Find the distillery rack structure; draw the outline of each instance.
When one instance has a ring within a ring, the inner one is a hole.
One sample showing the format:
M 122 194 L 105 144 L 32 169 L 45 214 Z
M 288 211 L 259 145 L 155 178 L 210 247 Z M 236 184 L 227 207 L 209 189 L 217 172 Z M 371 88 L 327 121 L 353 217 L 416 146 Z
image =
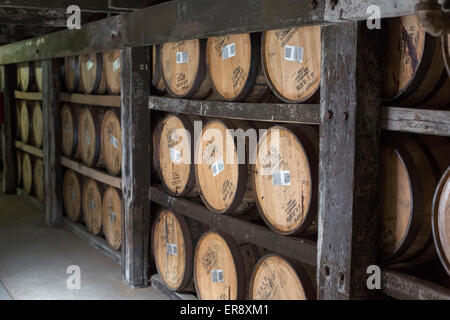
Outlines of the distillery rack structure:
M 317 267 L 317 299 L 343 299 L 366 298 L 378 293 L 366 288 L 367 266 L 378 263 L 376 248 L 379 189 L 377 185 L 379 145 L 381 130 L 450 136 L 450 111 L 438 111 L 409 108 L 382 107 L 380 97 L 380 66 L 381 31 L 366 28 L 367 5 L 379 5 L 383 18 L 414 14 L 415 0 L 392 1 L 384 0 L 358 1 L 274 0 L 259 1 L 247 0 L 209 1 L 205 0 L 176 0 L 84 25 L 80 30 L 66 30 L 0 47 L 0 64 L 4 65 L 6 118 L 11 120 L 14 107 L 15 63 L 42 60 L 43 76 L 44 144 L 43 156 L 45 164 L 45 217 L 47 225 L 54 226 L 64 224 L 122 265 L 124 281 L 133 287 L 146 287 L 150 283 L 149 236 L 152 201 L 219 230 L 301 262 Z M 150 120 L 154 111 L 160 111 L 225 118 L 282 123 L 312 124 L 320 127 L 318 242 L 276 234 L 269 229 L 225 215 L 218 215 L 189 200 L 172 197 L 152 185 Z M 239 33 L 253 32 L 307 25 L 322 25 L 322 67 L 320 104 L 281 104 L 198 101 L 152 96 L 150 91 L 151 69 L 150 45 L 180 40 Z M 122 188 L 124 206 L 122 248 L 120 253 L 112 252 L 104 243 L 68 222 L 63 216 L 62 193 L 62 174 L 60 150 L 60 57 L 121 48 L 122 66 L 121 119 L 123 151 L 122 178 L 114 182 Z M 394 270 L 382 269 L 382 292 L 395 298 L 450 299 L 450 290 Z M 6 154 L 5 191 L 15 190 L 13 157 L 11 152 Z M 14 150 L 11 121 L 5 123 L 6 150 Z

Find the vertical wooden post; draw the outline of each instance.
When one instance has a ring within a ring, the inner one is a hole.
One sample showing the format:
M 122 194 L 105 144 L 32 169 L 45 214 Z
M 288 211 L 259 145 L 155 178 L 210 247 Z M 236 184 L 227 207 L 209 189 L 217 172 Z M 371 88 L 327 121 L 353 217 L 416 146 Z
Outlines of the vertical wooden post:
M 123 67 L 122 72 L 122 102 L 121 117 L 123 152 L 122 175 L 122 189 L 124 200 L 124 220 L 122 249 L 123 253 L 123 269 L 124 281 L 132 287 L 146 287 L 149 283 L 148 269 L 150 214 L 150 203 L 148 194 L 151 182 L 151 165 L 150 144 L 151 140 L 149 103 L 150 87 L 150 50 L 146 48 L 124 48 L 122 52 Z
M 14 95 L 14 91 L 16 86 L 16 64 L 11 64 L 3 66 L 3 73 L 4 83 L 3 87 L 4 101 L 4 120 L 2 134 L 2 144 L 3 169 L 2 188 L 4 193 L 12 194 L 17 192 L 16 165 L 16 156 L 14 144 L 15 136 L 14 134 L 16 125 L 16 107 Z
M 61 128 L 60 109 L 59 94 L 60 92 L 59 61 L 55 59 L 51 60 L 42 60 L 43 83 L 42 96 L 43 120 L 43 137 L 44 173 L 45 197 L 44 201 L 45 209 L 45 221 L 48 226 L 53 226 L 62 223 L 63 219 L 62 190 L 62 171 L 60 159 L 61 151 Z
M 379 213 L 377 183 L 379 171 L 379 140 L 380 94 L 379 31 L 368 30 L 365 22 L 351 22 L 322 27 L 322 56 L 320 148 L 319 209 L 318 260 L 317 274 L 319 299 L 351 299 L 367 297 L 370 293 L 366 285 L 367 276 L 366 268 L 377 261 L 377 217 Z

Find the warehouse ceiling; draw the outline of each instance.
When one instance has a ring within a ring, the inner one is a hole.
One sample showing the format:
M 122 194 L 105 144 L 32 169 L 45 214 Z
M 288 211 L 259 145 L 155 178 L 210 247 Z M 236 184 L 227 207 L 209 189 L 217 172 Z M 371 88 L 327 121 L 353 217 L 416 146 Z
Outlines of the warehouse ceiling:
M 78 5 L 81 10 L 81 23 L 83 24 L 105 18 L 109 16 L 131 11 L 166 1 L 162 0 L 0 0 L 0 45 L 18 41 L 53 32 L 65 28 L 68 15 L 66 12 L 67 8 L 72 5 Z

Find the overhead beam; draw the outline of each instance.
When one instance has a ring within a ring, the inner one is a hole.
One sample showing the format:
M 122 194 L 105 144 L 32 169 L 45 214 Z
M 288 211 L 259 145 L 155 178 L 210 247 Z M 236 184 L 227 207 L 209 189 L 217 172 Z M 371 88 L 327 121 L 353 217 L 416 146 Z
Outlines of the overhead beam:
M 0 7 L 9 8 L 32 9 L 57 9 L 66 11 L 67 8 L 72 5 L 78 5 L 82 11 L 91 12 L 102 12 L 106 13 L 112 11 L 121 11 L 141 8 L 161 2 L 157 0 L 0 0 Z

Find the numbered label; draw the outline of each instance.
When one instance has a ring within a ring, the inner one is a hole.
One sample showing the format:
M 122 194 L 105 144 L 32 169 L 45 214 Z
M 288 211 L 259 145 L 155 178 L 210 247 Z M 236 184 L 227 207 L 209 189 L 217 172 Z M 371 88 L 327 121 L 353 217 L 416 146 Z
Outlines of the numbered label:
M 114 147 L 115 148 L 117 149 L 118 147 L 118 139 L 112 135 L 110 137 L 110 142 Z
M 95 201 L 91 200 L 89 203 L 89 205 L 90 209 L 95 210 L 96 209 L 96 205 Z
M 170 158 L 173 162 L 177 164 L 181 163 L 181 152 L 180 152 L 173 148 L 170 148 Z
M 224 282 L 223 271 L 224 270 L 217 269 L 213 269 L 212 271 L 211 269 L 212 281 L 213 283 L 222 282 Z
M 117 222 L 116 221 L 116 214 L 114 212 L 110 212 L 109 217 L 110 215 L 110 221 L 113 223 Z
M 181 51 L 176 53 L 176 62 L 177 64 L 188 63 L 188 52 L 186 51 Z
M 177 246 L 176 244 L 168 243 L 167 242 L 166 249 L 167 254 L 175 256 L 177 256 Z
M 292 46 L 286 45 L 285 48 L 284 55 L 284 59 L 287 61 L 302 63 L 303 61 L 303 54 L 304 50 L 303 47 L 296 46 Z
M 88 70 L 92 69 L 93 65 L 94 67 L 94 63 L 90 58 L 86 63 L 87 67 L 87 71 Z
M 273 185 L 276 186 L 290 186 L 291 182 L 290 175 L 290 171 L 277 171 L 279 172 L 275 172 L 272 176 Z
M 121 64 L 120 63 L 120 58 L 117 58 L 113 63 L 113 69 L 115 73 L 118 69 L 120 69 Z
M 211 168 L 214 177 L 218 175 L 218 174 L 224 170 L 224 165 L 222 157 L 221 159 L 212 164 Z
M 225 60 L 229 59 L 230 58 L 235 56 L 236 54 L 235 43 L 230 43 L 232 44 L 227 45 L 222 48 L 222 59 Z

